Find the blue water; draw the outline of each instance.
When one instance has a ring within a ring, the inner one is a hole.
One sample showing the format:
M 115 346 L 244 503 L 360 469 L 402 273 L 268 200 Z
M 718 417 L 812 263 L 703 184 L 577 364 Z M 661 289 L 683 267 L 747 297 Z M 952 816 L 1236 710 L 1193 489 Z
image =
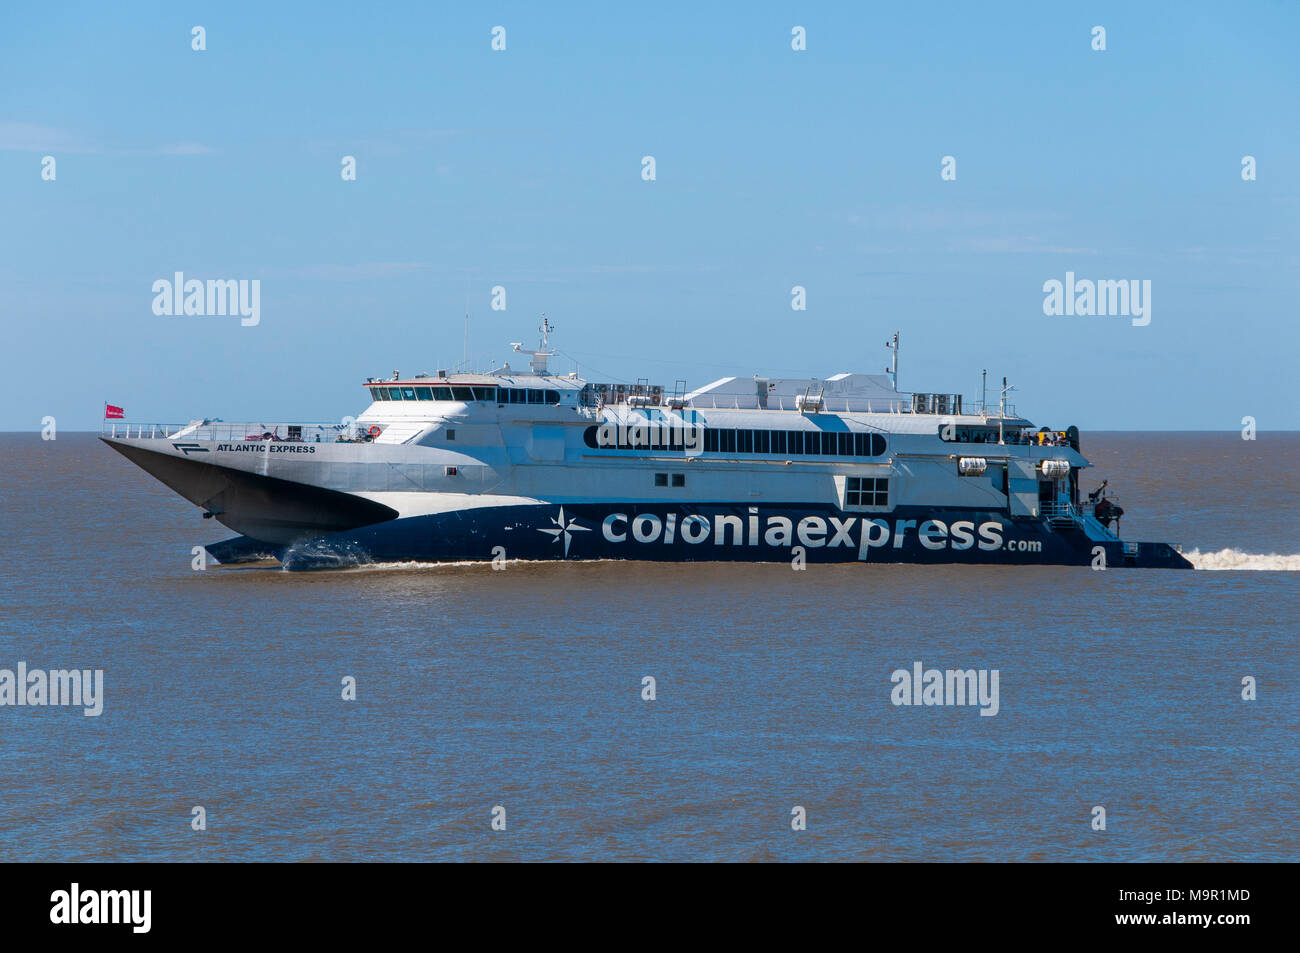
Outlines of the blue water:
M 625 562 L 522 564 L 288 573 L 272 568 L 190 570 L 190 547 L 229 534 L 88 435 L 0 435 L 0 512 L 6 554 L 0 566 L 0 668 L 104 668 L 104 714 L 87 719 L 78 708 L 0 708 L 0 860 L 446 860 L 450 859 L 1295 860 L 1300 853 L 1298 772 L 1300 577 L 1295 571 L 1180 572 L 991 567 L 662 565 Z M 1296 469 L 1300 437 L 1268 435 L 1245 449 L 1229 435 L 1085 435 L 1085 449 L 1121 493 L 1126 535 L 1254 556 L 1300 553 Z M 975 707 L 893 707 L 889 674 L 920 659 L 927 667 L 1000 670 L 1000 714 L 982 718 Z M 1258 678 L 1258 700 L 1241 701 L 1241 677 Z M 807 808 L 808 830 L 790 830 L 791 806 Z M 357 701 L 340 700 L 342 676 L 357 678 Z M 657 678 L 657 701 L 641 701 L 642 676 Z M 1106 807 L 1107 831 L 1090 829 L 1093 805 Z M 207 809 L 208 830 L 190 830 L 193 806 Z M 490 810 L 505 806 L 507 830 L 490 830 Z

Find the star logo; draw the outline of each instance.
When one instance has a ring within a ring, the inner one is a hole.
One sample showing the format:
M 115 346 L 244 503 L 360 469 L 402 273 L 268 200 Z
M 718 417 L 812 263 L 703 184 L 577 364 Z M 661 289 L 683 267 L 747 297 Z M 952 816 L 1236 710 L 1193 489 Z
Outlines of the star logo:
M 571 538 L 571 534 L 575 532 L 589 532 L 589 528 L 578 525 L 577 519 L 566 520 L 564 510 L 561 506 L 558 518 L 552 518 L 551 522 L 555 524 L 555 528 L 539 528 L 538 531 L 553 536 L 553 541 L 558 542 L 562 537 L 564 542 L 564 558 L 568 557 Z

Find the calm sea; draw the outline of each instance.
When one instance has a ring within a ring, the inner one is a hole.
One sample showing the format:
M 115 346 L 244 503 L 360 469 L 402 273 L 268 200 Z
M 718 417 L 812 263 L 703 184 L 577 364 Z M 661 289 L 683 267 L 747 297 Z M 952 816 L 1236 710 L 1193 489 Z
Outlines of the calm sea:
M 1180 543 L 1207 572 L 991 567 L 665 565 L 616 562 L 413 567 L 290 574 L 271 567 L 190 570 L 191 546 L 232 535 L 88 434 L 0 435 L 0 668 L 103 668 L 104 714 L 92 719 L 76 708 L 0 707 L 0 860 L 554 860 L 558 859 L 855 860 L 1296 860 L 1300 855 L 1300 722 L 1300 434 L 1084 434 L 1083 452 L 1095 462 L 1084 488 L 1107 476 L 1125 510 L 1124 536 Z M 975 707 L 894 707 L 890 673 L 919 661 L 927 667 L 999 670 L 999 714 L 982 718 Z M 1243 677 L 1258 679 L 1257 701 L 1241 700 Z M 356 701 L 340 700 L 342 677 L 356 678 Z M 807 830 L 791 830 L 793 806 L 807 809 Z M 191 830 L 193 807 L 206 809 L 207 831 Z M 640 698 L 645 675 L 657 679 L 657 700 Z M 1093 806 L 1105 807 L 1107 830 L 1092 831 Z M 490 811 L 505 807 L 506 831 L 492 831 Z

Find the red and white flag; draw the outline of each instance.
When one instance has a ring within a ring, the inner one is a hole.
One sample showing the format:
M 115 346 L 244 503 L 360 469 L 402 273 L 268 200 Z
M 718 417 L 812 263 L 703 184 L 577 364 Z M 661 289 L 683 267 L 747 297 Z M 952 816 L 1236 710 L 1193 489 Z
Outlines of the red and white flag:
M 105 404 L 105 419 L 124 419 L 124 412 L 123 408 L 109 404 Z

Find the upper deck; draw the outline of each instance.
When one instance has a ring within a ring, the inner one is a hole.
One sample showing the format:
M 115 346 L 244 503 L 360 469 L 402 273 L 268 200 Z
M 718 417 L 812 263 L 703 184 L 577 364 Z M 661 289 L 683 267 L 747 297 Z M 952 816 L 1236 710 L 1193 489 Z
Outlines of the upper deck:
M 590 382 L 576 373 L 554 374 L 547 369 L 549 324 L 543 322 L 541 345 L 536 351 L 513 346 L 531 357 L 528 369 L 513 370 L 508 363 L 487 373 L 438 372 L 365 379 L 371 405 L 355 418 L 343 418 L 340 424 L 229 423 L 216 419 L 171 426 L 105 421 L 104 434 L 137 438 L 329 443 L 346 442 L 406 443 L 435 426 L 457 426 L 455 422 L 556 424 L 672 420 L 720 428 L 868 430 L 883 433 L 940 435 L 945 442 L 1014 443 L 1024 439 L 1020 432 L 1033 425 L 1002 398 L 996 410 L 959 394 L 905 392 L 897 389 L 897 335 L 894 342 L 894 368 L 885 374 L 838 373 L 825 378 L 724 377 L 692 390 L 679 378 L 671 389 L 640 378 L 635 384 Z

